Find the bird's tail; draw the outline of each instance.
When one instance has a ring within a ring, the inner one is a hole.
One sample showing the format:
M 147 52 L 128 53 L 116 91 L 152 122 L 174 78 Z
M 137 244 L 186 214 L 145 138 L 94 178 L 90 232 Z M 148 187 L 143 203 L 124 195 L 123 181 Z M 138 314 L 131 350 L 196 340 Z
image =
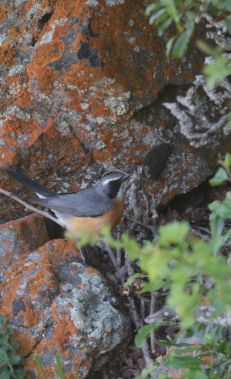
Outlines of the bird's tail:
M 37 197 L 46 198 L 50 196 L 54 196 L 56 193 L 44 187 L 32 180 L 30 178 L 18 171 L 17 171 L 10 169 L 6 169 L 7 172 L 10 177 L 17 181 L 21 183 L 26 187 L 34 192 L 39 196 Z

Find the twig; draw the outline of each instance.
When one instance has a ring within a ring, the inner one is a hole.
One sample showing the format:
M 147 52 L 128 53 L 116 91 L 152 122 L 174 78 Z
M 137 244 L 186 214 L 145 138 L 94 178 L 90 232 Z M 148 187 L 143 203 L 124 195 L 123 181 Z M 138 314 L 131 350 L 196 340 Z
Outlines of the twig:
M 119 267 L 118 267 L 116 258 L 111 248 L 111 247 L 106 244 L 104 244 L 104 247 L 106 250 L 113 265 L 116 272 L 119 276 L 120 278 L 119 271 Z
M 143 356 L 146 364 L 146 368 L 152 367 L 153 365 L 153 360 L 150 355 L 148 347 L 147 341 L 145 341 L 143 346 L 142 349 Z M 151 372 L 149 373 L 151 374 L 149 374 L 152 379 L 158 379 L 159 375 L 155 374 L 157 373 Z
M 150 310 L 150 314 L 153 314 L 155 311 L 156 295 L 155 293 L 151 293 L 151 297 Z M 152 331 L 150 335 L 150 339 L 151 349 L 152 353 L 155 353 L 155 331 Z
M 141 327 L 141 323 L 139 318 L 135 303 L 133 298 L 129 297 L 127 298 L 130 306 L 129 309 L 130 314 L 133 322 L 137 330 Z
M 142 196 L 143 194 L 143 199 L 145 206 L 144 205 L 144 210 L 146 210 L 145 212 L 146 216 L 148 215 L 149 211 L 150 208 L 148 199 L 146 194 L 144 193 L 146 192 L 143 192 Z
M 2 194 L 14 200 L 22 205 L 29 210 L 31 210 L 31 211 L 39 214 L 47 218 L 48 218 L 54 222 L 57 223 L 57 219 L 46 212 L 38 209 L 31 205 L 20 199 L 16 196 L 12 194 L 8 191 L 4 190 L 5 189 L 0 188 L 0 194 Z
M 140 304 L 141 318 L 139 312 L 135 303 L 135 301 L 132 297 L 128 296 L 127 300 L 129 304 L 129 312 L 132 320 L 137 330 L 143 325 L 143 321 L 145 317 L 145 303 L 144 299 L 139 295 L 138 298 Z M 122 285 L 124 285 L 124 279 L 120 272 L 120 267 L 121 257 L 118 261 L 118 257 L 119 256 L 115 257 L 111 248 L 106 245 L 105 247 L 108 254 L 116 272 Z M 146 340 L 141 350 L 144 358 L 145 364 L 147 368 L 152 367 L 153 361 L 148 348 L 148 343 Z M 129 276 L 134 274 L 134 270 L 129 260 L 127 255 L 125 253 L 125 261 L 126 271 Z M 150 375 L 152 379 L 156 379 L 159 377 L 153 372 L 151 372 Z M 154 352 L 154 345 L 155 337 L 153 336 L 153 350 Z M 151 310 L 155 308 L 154 302 L 152 307 L 151 305 Z M 117 252 L 118 254 L 118 249 Z
M 129 276 L 133 275 L 134 274 L 134 270 L 128 257 L 126 253 L 125 255 L 125 263 L 127 268 L 127 272 Z
M 120 248 L 116 248 L 116 256 L 117 264 L 120 268 L 121 265 L 122 255 L 121 249 Z M 119 240 L 119 236 L 117 235 L 116 239 Z
M 140 312 L 142 325 L 143 327 L 143 321 L 145 317 L 145 304 L 144 297 L 143 297 L 139 295 L 138 294 L 138 299 L 140 303 Z

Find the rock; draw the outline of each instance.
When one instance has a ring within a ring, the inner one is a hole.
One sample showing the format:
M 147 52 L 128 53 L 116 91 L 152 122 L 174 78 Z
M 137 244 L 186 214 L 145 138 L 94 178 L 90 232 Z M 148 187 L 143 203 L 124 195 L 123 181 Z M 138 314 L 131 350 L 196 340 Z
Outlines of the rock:
M 186 160 L 186 169 L 183 174 L 177 173 L 178 192 L 182 192 L 200 182 L 207 174 L 207 170 L 195 177 L 195 172 L 202 171 L 203 165 L 200 158 L 194 157 L 197 152 L 180 150 L 185 148 L 189 150 L 187 144 L 175 143 L 175 132 L 172 128 L 172 117 L 161 108 L 158 96 L 170 84 L 178 87 L 192 82 L 194 75 L 201 67 L 202 59 L 192 46 L 184 60 L 179 62 L 166 58 L 164 40 L 158 37 L 156 32 L 144 14 L 146 3 L 142 0 L 111 1 L 97 0 L 67 1 L 63 0 L 35 0 L 28 2 L 19 1 L 12 4 L 11 0 L 6 0 L 1 6 L 1 33 L 0 37 L 1 73 L 2 108 L 0 141 L 1 166 L 10 165 L 19 167 L 41 183 L 61 191 L 69 190 L 74 191 L 95 181 L 106 167 L 113 166 L 134 172 L 138 165 L 144 166 L 163 145 L 169 145 L 170 149 L 164 150 L 164 165 L 169 168 L 166 173 L 171 181 L 176 167 Z M 158 178 L 157 188 L 153 185 L 152 194 L 158 191 L 156 198 L 160 198 L 166 183 L 164 178 Z M 10 202 L 4 199 L 1 205 L 1 217 L 8 221 Z M 2 178 L 6 189 L 19 188 L 2 173 Z M 14 205 L 10 210 L 11 218 L 22 214 L 22 210 Z M 188 177 L 190 163 L 194 169 L 192 175 Z M 157 162 L 159 172 L 163 171 L 162 166 Z M 195 39 L 203 30 L 198 28 Z M 176 149 L 179 155 L 173 155 Z
M 228 80 L 226 79 L 221 82 L 218 87 L 211 89 L 206 86 L 206 81 L 205 77 L 201 75 L 197 75 L 192 85 L 183 96 L 177 96 L 175 102 L 171 103 L 164 103 L 164 105 L 173 115 L 177 119 L 178 123 L 177 125 L 180 131 L 181 135 L 185 137 L 191 146 L 198 148 L 204 148 L 216 154 L 216 148 L 220 146 L 220 150 L 226 146 L 226 150 L 231 148 L 231 141 L 226 137 L 231 135 L 230 128 L 225 128 L 225 126 L 228 122 L 228 114 L 230 106 L 231 94 L 231 86 Z M 217 139 L 213 137 L 217 135 Z
M 25 358 L 25 367 L 29 377 L 36 378 L 40 377 L 35 361 L 35 356 L 39 357 L 48 376 L 52 375 L 55 367 L 54 356 L 57 352 L 61 359 L 66 378 L 85 378 L 91 369 L 101 367 L 118 348 L 128 340 L 130 328 L 129 320 L 118 307 L 118 302 L 102 275 L 96 270 L 81 263 L 80 255 L 71 241 L 55 240 L 47 243 L 35 251 L 20 256 L 20 260 L 10 266 L 1 287 L 1 314 L 9 318 L 15 331 L 14 336 L 20 343 L 20 352 Z
M 7 223 L 0 225 L 0 281 L 4 280 L 3 279 L 4 273 L 8 269 L 11 264 L 16 263 L 20 261 L 22 255 L 29 251 L 34 250 L 41 246 L 49 240 L 46 227 L 44 218 L 35 214 L 33 214 L 17 220 L 11 221 Z
M 16 2 L 6 1 L 1 7 L 2 28 L 0 53 L 2 57 L 1 74 L 2 110 L 0 136 L 1 167 L 8 165 L 17 166 L 42 184 L 58 191 L 75 191 L 94 183 L 105 168 L 115 166 L 131 173 L 132 190 L 127 191 L 127 201 L 130 205 L 128 212 L 129 219 L 135 218 L 129 212 L 143 215 L 172 199 L 176 194 L 188 192 L 204 181 L 213 173 L 219 155 L 230 150 L 229 131 L 224 129 L 228 100 L 230 96 L 230 85 L 224 83 L 222 91 L 206 91 L 202 78 L 197 76 L 204 61 L 192 42 L 187 55 L 182 61 L 172 61 L 165 56 L 165 41 L 159 37 L 144 15 L 146 3 L 141 0 L 112 1 L 96 0 L 67 1 L 61 0 L 39 0 L 29 2 Z M 23 211 L 19 206 L 1 196 L 1 216 L 4 221 L 23 215 Z M 1 183 L 7 189 L 18 191 L 24 196 L 28 196 L 28 192 L 1 172 Z M 194 36 L 196 41 L 205 30 L 205 22 L 198 26 Z

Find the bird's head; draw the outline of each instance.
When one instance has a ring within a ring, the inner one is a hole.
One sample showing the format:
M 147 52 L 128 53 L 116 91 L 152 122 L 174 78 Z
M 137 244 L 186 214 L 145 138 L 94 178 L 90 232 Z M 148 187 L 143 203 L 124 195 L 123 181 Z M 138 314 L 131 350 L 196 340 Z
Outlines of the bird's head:
M 99 182 L 96 186 L 96 188 L 97 192 L 102 193 L 112 199 L 116 197 L 117 197 L 118 194 L 122 184 L 129 176 L 127 173 L 117 170 L 114 171 L 106 172 L 101 178 Z

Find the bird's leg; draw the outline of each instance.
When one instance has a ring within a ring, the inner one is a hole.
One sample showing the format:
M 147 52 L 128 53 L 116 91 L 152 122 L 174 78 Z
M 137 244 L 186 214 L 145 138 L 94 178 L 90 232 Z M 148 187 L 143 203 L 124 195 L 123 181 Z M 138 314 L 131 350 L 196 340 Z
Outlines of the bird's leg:
M 79 247 L 78 248 L 78 244 L 77 247 L 80 253 L 83 263 L 86 264 L 86 262 L 83 251 L 83 248 Z

